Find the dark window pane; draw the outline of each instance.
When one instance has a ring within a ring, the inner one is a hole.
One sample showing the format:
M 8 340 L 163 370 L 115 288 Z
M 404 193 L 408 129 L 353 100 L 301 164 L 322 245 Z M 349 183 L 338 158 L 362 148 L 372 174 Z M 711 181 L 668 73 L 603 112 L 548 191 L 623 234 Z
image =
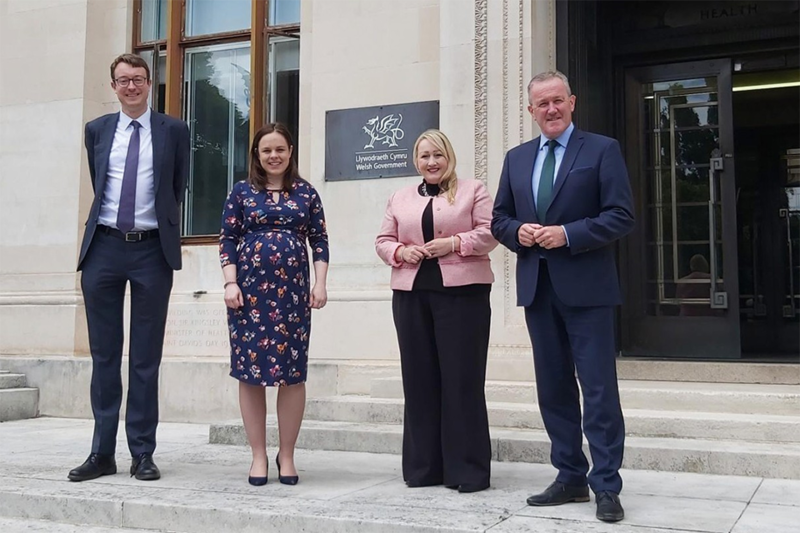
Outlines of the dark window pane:
M 250 94 L 250 43 L 232 45 L 223 45 L 186 51 L 186 64 L 188 113 L 192 142 L 190 185 L 186 204 L 185 233 L 189 235 L 209 235 L 219 233 L 222 204 L 233 183 L 246 178 L 248 166 Z
M 186 35 L 191 36 L 204 35 L 250 29 L 251 23 L 251 0 L 188 0 L 186 10 Z
M 718 129 L 715 128 L 711 129 L 703 129 L 675 132 L 675 164 L 680 165 L 689 165 L 708 164 L 714 150 L 719 148 L 719 136 Z
M 681 206 L 677 207 L 677 213 L 678 229 L 677 234 L 679 241 L 709 241 L 709 209 L 707 205 L 702 206 Z
M 152 86 L 150 94 L 148 98 L 148 104 L 157 111 L 164 113 L 166 92 L 165 76 L 166 78 L 166 55 L 160 53 L 157 66 L 153 64 L 153 51 L 149 50 L 137 52 L 147 63 L 150 69 L 152 81 Z
M 687 167 L 689 168 L 676 169 L 676 182 L 677 192 L 676 197 L 678 203 L 693 202 L 708 202 L 710 198 L 709 195 L 709 182 L 708 178 L 709 170 L 707 167 Z
M 157 105 L 156 110 L 162 113 L 165 113 L 166 93 L 166 53 L 159 54 L 157 73 L 156 78 L 153 83 L 153 89 L 156 93 L 157 97 Z
M 271 121 L 283 123 L 289 128 L 296 146 L 298 141 L 299 117 L 299 39 L 273 38 L 270 41 L 269 72 L 269 91 L 270 95 L 269 116 Z M 297 146 L 293 153 L 297 155 Z

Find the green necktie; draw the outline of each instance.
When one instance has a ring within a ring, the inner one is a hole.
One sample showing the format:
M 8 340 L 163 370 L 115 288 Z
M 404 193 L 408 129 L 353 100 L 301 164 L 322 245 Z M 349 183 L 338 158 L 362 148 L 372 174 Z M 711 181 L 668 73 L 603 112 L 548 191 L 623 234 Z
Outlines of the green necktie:
M 537 209 L 539 221 L 544 223 L 546 218 L 546 214 L 551 202 L 552 198 L 555 169 L 555 148 L 559 143 L 555 140 L 549 140 L 547 144 L 549 148 L 543 164 L 538 187 L 537 202 Z

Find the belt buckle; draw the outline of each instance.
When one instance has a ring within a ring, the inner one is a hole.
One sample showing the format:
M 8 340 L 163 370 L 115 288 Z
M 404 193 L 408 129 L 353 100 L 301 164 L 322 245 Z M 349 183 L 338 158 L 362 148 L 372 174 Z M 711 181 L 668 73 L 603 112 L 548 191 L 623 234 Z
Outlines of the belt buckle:
M 128 232 L 124 234 L 124 238 L 125 242 L 140 242 L 142 239 L 142 232 Z

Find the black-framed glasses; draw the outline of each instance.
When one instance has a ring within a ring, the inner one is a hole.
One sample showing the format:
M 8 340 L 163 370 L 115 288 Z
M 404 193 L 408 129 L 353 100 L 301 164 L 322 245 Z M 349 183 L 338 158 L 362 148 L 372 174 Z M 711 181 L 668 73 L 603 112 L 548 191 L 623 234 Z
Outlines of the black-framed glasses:
M 147 77 L 138 76 L 133 78 L 119 78 L 114 80 L 116 84 L 122 87 L 128 87 L 132 81 L 135 87 L 140 87 L 144 86 L 147 81 Z

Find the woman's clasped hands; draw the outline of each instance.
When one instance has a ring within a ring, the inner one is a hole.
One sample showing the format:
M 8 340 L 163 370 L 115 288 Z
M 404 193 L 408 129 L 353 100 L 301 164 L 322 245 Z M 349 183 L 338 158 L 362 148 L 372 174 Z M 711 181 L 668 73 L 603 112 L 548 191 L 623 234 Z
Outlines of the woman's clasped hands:
M 405 245 L 400 248 L 398 255 L 402 261 L 412 264 L 416 264 L 423 259 L 430 258 L 438 258 L 460 250 L 460 237 L 455 236 L 453 237 L 448 237 L 433 239 L 423 245 Z

